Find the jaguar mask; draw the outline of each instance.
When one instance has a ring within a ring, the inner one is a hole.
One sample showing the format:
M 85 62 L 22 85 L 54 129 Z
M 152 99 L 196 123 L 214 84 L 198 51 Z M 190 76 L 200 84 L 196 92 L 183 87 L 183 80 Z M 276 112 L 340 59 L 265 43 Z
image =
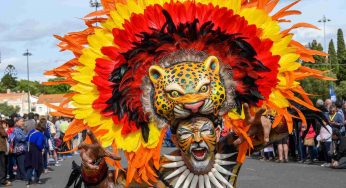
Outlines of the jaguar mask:
M 219 73 L 220 69 L 219 60 L 214 56 L 209 56 L 201 62 L 196 62 L 192 61 L 188 62 L 181 62 L 165 68 L 158 65 L 152 65 L 149 70 L 149 76 L 154 88 L 153 100 L 154 102 L 153 106 L 157 114 L 167 120 L 182 119 L 190 116 L 194 114 L 201 114 L 205 115 L 212 114 L 216 115 L 219 109 L 226 98 L 225 89 L 221 81 Z

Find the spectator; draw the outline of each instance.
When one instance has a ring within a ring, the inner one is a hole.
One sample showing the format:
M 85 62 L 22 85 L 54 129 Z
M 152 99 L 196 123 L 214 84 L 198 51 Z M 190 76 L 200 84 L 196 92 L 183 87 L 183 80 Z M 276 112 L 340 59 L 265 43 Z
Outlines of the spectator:
M 337 109 L 337 114 L 338 112 L 341 116 L 343 121 L 342 120 L 342 124 L 341 128 L 342 128 L 345 122 L 345 118 L 342 108 L 342 102 L 340 101 L 336 101 L 335 105 Z
M 268 160 L 272 161 L 270 160 L 274 160 L 274 149 L 272 144 L 271 144 L 267 146 L 263 149 L 264 153 L 264 160 L 268 161 Z
M 317 138 L 317 139 L 320 143 L 323 156 L 326 163 L 325 163 L 320 166 L 329 166 L 331 161 L 329 156 L 328 154 L 328 150 L 329 152 L 332 140 L 332 129 L 330 125 L 326 125 L 325 127 L 321 127 L 319 135 Z
M 36 122 L 34 118 L 34 113 L 30 112 L 28 115 L 28 119 L 25 123 L 25 132 L 26 134 L 30 132 L 31 130 L 35 129 L 36 125 Z
M 27 185 L 30 185 L 32 182 L 32 177 L 33 173 L 35 174 L 34 181 L 36 183 L 41 184 L 40 177 L 43 171 L 43 157 L 42 153 L 46 142 L 45 137 L 43 133 L 45 129 L 47 123 L 46 119 L 42 118 L 37 125 L 36 127 L 37 128 L 30 131 L 27 137 L 28 145 L 28 152 L 26 153 L 25 160 L 25 166 L 27 170 L 27 178 L 28 180 Z
M 340 113 L 336 111 L 338 110 L 337 109 L 335 105 L 331 105 L 329 111 L 329 116 L 328 114 L 329 119 L 332 129 L 335 129 L 340 130 L 344 125 L 344 119 Z
M 14 152 L 17 163 L 17 179 L 18 179 L 26 181 L 26 174 L 24 162 L 26 149 L 27 145 L 26 140 L 26 135 L 24 131 L 24 119 L 19 117 L 20 118 L 16 118 L 15 123 L 15 127 L 13 132 Z
M 64 138 L 65 133 L 69 126 L 69 123 L 68 118 L 64 118 L 64 119 L 65 120 L 61 121 L 60 126 L 60 138 L 63 142 L 63 136 Z M 69 143 L 64 142 L 61 145 L 61 150 L 59 151 L 67 151 L 69 150 L 69 146 L 72 146 L 71 141 L 68 141 Z M 62 156 L 63 160 L 65 157 L 69 157 L 73 156 L 69 153 L 70 154 L 63 154 Z
M 328 112 L 331 106 L 332 106 L 332 102 L 331 99 L 326 99 L 324 103 L 325 108 Z
M 312 125 L 311 125 L 304 139 L 304 146 L 303 153 L 306 155 L 303 155 L 303 159 L 306 163 L 311 164 L 315 161 L 316 161 L 317 157 L 317 153 L 315 145 L 315 143 L 314 139 L 316 135 Z M 307 160 L 306 150 L 308 150 L 309 160 Z
M 59 166 L 58 162 L 59 163 L 56 150 L 55 143 L 56 130 L 55 126 L 53 122 L 47 121 L 47 125 L 50 135 L 50 137 L 48 141 L 49 151 L 53 158 L 55 162 L 55 165 L 58 166 Z
M 278 150 L 278 157 L 279 157 L 277 161 L 275 161 L 280 163 L 283 162 L 287 163 L 288 161 L 288 136 L 287 136 L 285 137 L 280 140 L 276 142 Z M 280 124 L 278 125 L 279 127 L 286 126 L 286 122 L 284 118 L 283 118 Z
M 1 120 L 0 123 L 0 184 L 4 186 L 9 186 L 12 184 L 6 179 L 7 177 L 7 171 L 6 156 L 8 152 L 8 146 L 7 142 L 8 136 L 6 132 L 7 126 L 7 125 L 6 121 Z
M 8 138 L 9 147 L 8 160 L 7 174 L 9 175 L 9 179 L 10 181 L 15 179 L 15 174 L 14 176 L 13 168 L 15 164 L 15 156 L 13 152 L 14 148 L 14 143 L 13 139 L 14 135 L 12 134 L 14 130 L 14 124 L 15 124 L 13 119 L 7 119 L 6 121 L 9 126 L 6 132 L 7 132 Z
M 336 131 L 335 133 L 334 131 L 332 138 L 333 142 L 335 142 L 335 148 L 333 148 L 333 158 L 331 166 L 333 168 L 342 169 L 346 169 L 346 138 Z
M 40 117 L 39 114 L 35 113 L 37 114 L 34 114 L 34 119 L 37 125 L 37 123 L 38 123 L 40 119 L 38 118 Z

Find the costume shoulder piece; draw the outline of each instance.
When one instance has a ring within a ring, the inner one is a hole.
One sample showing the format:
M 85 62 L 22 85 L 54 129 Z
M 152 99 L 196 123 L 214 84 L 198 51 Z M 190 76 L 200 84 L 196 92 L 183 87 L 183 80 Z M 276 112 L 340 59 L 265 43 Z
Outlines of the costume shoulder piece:
M 160 168 L 160 150 L 166 130 L 180 120 L 200 116 L 219 121 L 239 135 L 244 135 L 248 140 L 239 147 L 238 162 L 243 162 L 247 150 L 251 147 L 251 139 L 246 135 L 247 127 L 241 115 L 243 103 L 248 103 L 252 109 L 263 106 L 274 109 L 278 114 L 273 122 L 273 128 L 284 118 L 291 132 L 293 116 L 287 108 L 293 109 L 304 122 L 306 117 L 291 102 L 297 103 L 311 110 L 316 110 L 298 81 L 307 77 L 314 77 L 320 79 L 330 79 L 323 76 L 323 72 L 302 66 L 298 60 L 314 63 L 313 55 L 325 55 L 324 53 L 308 49 L 293 39 L 292 30 L 300 27 L 317 28 L 309 23 L 297 23 L 284 30 L 279 25 L 284 22 L 291 22 L 285 17 L 301 13 L 291 9 L 298 1 L 291 3 L 276 12 L 272 12 L 280 0 L 185 0 L 101 0 L 103 8 L 84 17 L 86 30 L 68 33 L 64 36 L 54 36 L 62 42 L 58 45 L 62 51 L 71 51 L 75 57 L 64 64 L 45 74 L 65 78 L 61 81 L 47 84 L 58 84 L 63 83 L 71 85 L 71 92 L 67 96 L 75 108 L 54 107 L 63 115 L 75 117 L 66 133 L 65 140 L 70 140 L 76 133 L 89 128 L 97 137 L 104 147 L 112 146 L 114 151 L 124 150 L 128 163 L 127 184 L 134 180 L 138 182 L 155 182 L 157 177 L 155 170 Z M 107 163 L 121 168 L 119 163 L 108 160 Z

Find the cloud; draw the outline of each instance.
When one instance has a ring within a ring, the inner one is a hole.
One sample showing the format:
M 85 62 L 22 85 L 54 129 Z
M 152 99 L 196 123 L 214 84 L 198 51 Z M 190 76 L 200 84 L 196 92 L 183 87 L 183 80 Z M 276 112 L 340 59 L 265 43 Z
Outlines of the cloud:
M 3 58 L 3 62 L 0 65 L 0 70 L 5 70 L 8 65 L 12 65 L 15 67 L 17 75 L 20 78 L 26 78 L 27 70 L 27 66 L 26 57 L 22 56 L 20 57 L 12 57 L 4 59 Z M 33 75 L 39 75 L 43 78 L 43 73 L 47 70 L 51 69 L 56 66 L 56 63 L 54 63 L 54 60 L 37 60 L 29 57 L 29 62 L 30 78 L 32 74 Z
M 25 20 L 20 22 L 13 25 L 8 31 L 3 34 L 2 41 L 29 41 L 38 40 L 47 37 L 52 37 L 53 34 L 60 34 L 65 33 L 68 31 L 78 30 L 82 28 L 83 26 L 83 22 L 78 20 L 66 20 L 59 23 L 45 23 L 39 22 L 36 20 L 31 19 L 27 19 Z
M 17 51 L 13 48 L 5 46 L 0 46 L 1 58 L 5 58 L 9 56 L 14 55 L 16 52 Z
M 3 32 L 7 30 L 8 30 L 9 26 L 8 25 L 4 23 L 0 23 L 0 31 Z

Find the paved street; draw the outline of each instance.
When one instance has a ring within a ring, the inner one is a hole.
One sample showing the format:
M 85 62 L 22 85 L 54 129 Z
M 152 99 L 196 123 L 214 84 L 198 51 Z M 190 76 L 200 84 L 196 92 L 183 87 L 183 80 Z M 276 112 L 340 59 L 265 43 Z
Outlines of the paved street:
M 252 159 L 248 159 L 243 167 L 242 167 L 238 181 L 238 188 L 346 188 L 346 170 L 334 170 L 314 165 L 308 165 L 295 163 L 279 164 L 271 162 L 266 162 Z M 42 185 L 31 185 L 32 188 L 64 188 L 71 171 L 71 164 L 72 160 L 78 160 L 80 159 L 76 156 L 62 162 L 62 166 L 58 167 L 52 167 L 52 172 L 43 175 L 42 180 L 46 183 Z M 26 187 L 24 182 L 14 181 L 14 187 L 17 188 Z

